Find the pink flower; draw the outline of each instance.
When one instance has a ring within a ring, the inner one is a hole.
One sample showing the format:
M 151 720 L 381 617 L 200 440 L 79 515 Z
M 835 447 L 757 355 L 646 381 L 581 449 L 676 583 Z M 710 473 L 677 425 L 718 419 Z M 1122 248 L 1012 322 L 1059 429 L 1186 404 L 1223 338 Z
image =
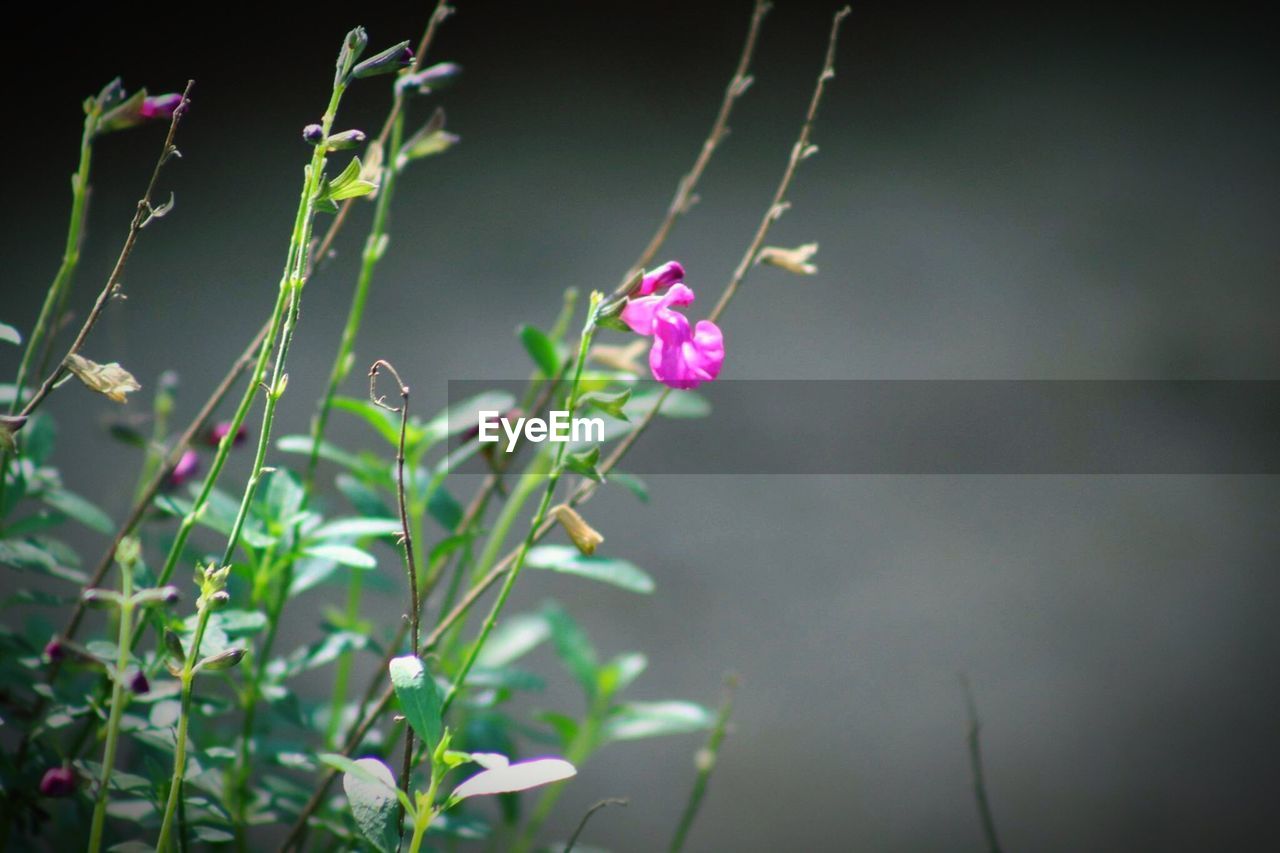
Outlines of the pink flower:
M 215 448 L 219 446 L 221 440 L 231 432 L 232 424 L 224 421 L 216 424 L 209 429 L 206 437 L 206 441 L 208 445 Z M 232 446 L 239 446 L 243 444 L 247 437 L 247 430 L 242 424 L 237 431 L 232 441 Z
M 43 797 L 65 797 L 74 793 L 77 785 L 77 777 L 71 767 L 59 766 L 48 769 L 40 780 L 39 791 Z
M 688 319 L 673 308 L 693 304 L 695 293 L 682 282 L 683 268 L 676 262 L 669 262 L 645 277 L 637 293 L 644 294 L 630 299 L 621 314 L 621 318 L 636 334 L 654 336 L 649 361 L 654 378 L 674 389 L 691 389 L 718 376 L 724 359 L 723 333 L 714 322 L 703 320 L 691 327 Z M 651 293 L 663 287 L 670 287 L 665 294 Z
M 691 389 L 706 381 L 711 381 L 717 378 L 724 360 L 723 334 L 716 324 L 707 320 L 698 321 L 691 334 L 688 318 L 669 310 L 659 315 L 654 326 L 655 339 L 650 354 L 650 367 L 655 378 L 672 388 Z
M 179 487 L 195 476 L 199 469 L 199 456 L 194 450 L 186 450 L 168 476 L 168 485 L 175 488 Z
M 170 119 L 184 96 L 178 93 L 172 93 L 165 95 L 146 97 L 143 101 L 139 111 L 140 119 L 147 120 Z
M 669 261 L 644 275 L 636 292 L 640 296 L 647 296 L 653 293 L 683 281 L 684 275 L 684 269 L 678 261 Z

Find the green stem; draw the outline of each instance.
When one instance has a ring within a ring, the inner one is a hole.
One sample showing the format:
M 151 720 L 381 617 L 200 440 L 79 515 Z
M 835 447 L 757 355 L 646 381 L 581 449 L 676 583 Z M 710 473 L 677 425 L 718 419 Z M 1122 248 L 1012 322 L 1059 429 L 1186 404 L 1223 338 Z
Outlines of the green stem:
M 679 853 L 683 848 L 687 835 L 695 820 L 703 800 L 710 777 L 715 767 L 722 742 L 726 734 L 733 707 L 733 691 L 736 686 L 736 678 L 731 675 L 727 681 L 725 697 L 719 711 L 715 725 L 704 748 L 698 752 L 696 761 L 697 775 L 685 808 L 682 814 L 669 848 L 670 853 Z
M 210 605 L 200 607 L 196 628 L 191 646 L 187 651 L 180 677 L 181 705 L 175 744 L 174 767 L 159 836 L 156 847 L 158 853 L 168 853 L 171 841 L 178 803 L 181 797 L 182 782 L 185 774 L 186 746 L 192 699 L 192 687 L 201 644 L 212 610 Z
M 56 320 L 57 309 L 70 285 L 79 261 L 83 227 L 86 219 L 92 145 L 101 111 L 95 99 L 85 119 L 79 154 L 79 167 L 72 181 L 73 202 L 62 261 L 47 294 L 21 360 L 15 384 L 15 396 L 10 414 L 22 407 L 22 391 L 46 340 L 56 332 L 52 327 Z
M 294 224 L 284 272 L 272 324 L 280 328 L 276 356 L 266 394 L 262 425 L 252 468 L 219 565 L 228 566 L 234 554 L 258 485 L 262 478 L 276 408 L 287 384 L 285 368 L 288 353 L 299 315 L 301 294 L 308 270 L 309 246 L 328 153 L 327 139 L 346 87 L 346 69 L 340 69 L 327 107 L 321 121 L 322 134 L 304 174 L 303 190 Z M 172 829 L 172 820 L 185 767 L 185 738 L 191 702 L 192 675 L 210 610 L 208 606 L 201 609 L 193 646 L 187 654 L 182 681 L 182 704 L 174 766 L 174 776 L 157 849 L 165 853 Z M 264 345 L 244 403 L 251 403 L 258 384 L 262 384 L 270 343 Z M 185 536 L 172 547 L 162 575 L 167 581 L 180 552 Z M 234 421 L 220 448 L 220 454 L 225 460 L 225 453 L 240 425 Z M 188 532 L 203 504 L 199 503 L 184 520 L 180 532 Z M 207 478 L 201 497 L 207 500 L 212 478 Z M 278 619 L 278 611 L 271 622 L 273 629 Z M 243 413 L 247 415 L 247 405 L 242 404 Z M 288 596 L 284 594 L 279 596 L 281 603 Z
M 83 229 L 87 214 L 87 202 L 93 141 L 102 110 L 94 98 L 84 121 L 79 154 L 79 165 L 72 181 L 73 200 L 62 260 L 48 291 L 21 358 L 14 386 L 14 395 L 8 413 L 13 415 L 23 407 L 23 391 L 47 340 L 51 340 L 55 331 L 52 327 L 73 277 L 79 261 Z M 3 505 L 12 453 L 5 450 L 0 452 L 0 509 Z
M 463 665 L 458 671 L 442 703 L 441 715 L 446 712 L 462 688 L 468 675 L 493 629 L 519 576 L 528 552 L 535 540 L 549 509 L 560 477 L 568 442 L 563 442 L 558 445 L 554 462 L 547 478 L 547 484 L 528 531 L 499 592 L 481 628 L 479 636 L 470 648 Z M 579 348 L 566 404 L 567 417 L 571 420 L 575 413 L 581 379 L 591 341 L 594 335 L 601 296 L 593 292 L 585 324 L 581 335 Z
M 312 494 L 319 458 L 319 449 L 324 437 L 334 398 L 340 385 L 349 373 L 353 357 L 353 350 L 376 266 L 385 250 L 390 206 L 398 171 L 395 164 L 395 157 L 402 143 L 404 122 L 403 99 L 397 90 L 392 126 L 388 146 L 383 152 L 385 167 L 383 171 L 371 229 L 366 241 L 356 287 L 338 351 L 332 366 L 325 394 L 313 419 L 311 431 L 312 449 L 307 465 L 303 488 L 305 497 Z M 332 746 L 340 732 L 341 717 L 354 653 L 348 649 L 339 657 L 330 703 L 331 713 L 326 732 L 326 742 Z M 348 584 L 348 617 L 353 620 L 358 617 L 362 583 L 361 572 L 352 570 Z
M 122 564 L 122 601 L 119 614 L 117 660 L 113 683 L 100 781 L 93 814 L 88 850 L 92 853 L 97 853 L 101 849 L 110 779 L 114 768 L 121 718 L 126 699 L 125 692 L 124 673 L 130 658 L 132 645 L 131 636 L 133 625 L 132 566 Z
M 319 446 L 324 437 L 333 401 L 341 384 L 349 373 L 352 363 L 354 345 L 360 328 L 375 269 L 385 251 L 390 208 L 398 172 L 395 160 L 402 143 L 404 127 L 403 95 L 397 90 L 394 119 L 388 145 L 382 155 L 384 161 L 372 225 L 366 240 L 356 286 L 336 357 L 332 365 L 325 393 L 321 399 L 311 425 L 312 450 L 308 459 L 304 481 L 304 493 L 311 494 L 319 460 Z
M 241 697 L 242 723 L 239 751 L 228 788 L 236 816 L 235 833 L 237 849 L 246 850 L 247 811 L 249 799 L 248 783 L 250 776 L 252 756 L 251 744 L 261 686 L 278 629 L 280 613 L 283 608 L 284 595 L 278 595 L 269 606 L 267 614 L 267 631 L 262 644 L 253 661 L 256 665 Z M 274 545 L 267 548 L 255 576 L 272 575 L 275 560 Z M 292 558 L 285 556 L 286 565 Z

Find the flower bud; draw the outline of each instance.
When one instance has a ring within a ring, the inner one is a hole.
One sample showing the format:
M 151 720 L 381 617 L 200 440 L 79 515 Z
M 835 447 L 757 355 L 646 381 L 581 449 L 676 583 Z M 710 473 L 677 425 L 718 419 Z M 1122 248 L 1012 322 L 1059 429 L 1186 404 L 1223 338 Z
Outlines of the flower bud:
M 122 600 L 120 594 L 112 590 L 100 588 L 88 588 L 81 593 L 81 600 L 86 606 L 98 608 L 118 607 Z
M 139 110 L 140 117 L 144 120 L 167 120 L 172 118 L 174 112 L 183 101 L 183 95 L 179 93 L 170 93 L 163 95 L 144 98 Z
M 224 437 L 231 433 L 232 423 L 225 421 L 213 425 L 206 434 L 206 442 L 210 447 L 217 448 Z M 237 430 L 232 441 L 232 446 L 240 446 L 247 440 L 247 430 L 242 424 Z
M 246 648 L 230 648 L 218 654 L 206 658 L 197 665 L 199 669 L 207 671 L 223 671 L 234 667 L 239 664 L 246 653 Z
M 126 683 L 129 690 L 135 695 L 144 695 L 150 691 L 149 683 L 145 675 L 141 670 L 137 670 L 129 676 Z
M 200 461 L 197 453 L 192 450 L 187 450 L 181 456 L 176 464 L 167 477 L 167 485 L 171 488 L 177 488 L 189 481 L 198 473 Z
M 657 291 L 665 289 L 684 280 L 685 271 L 682 265 L 676 261 L 670 261 L 643 275 L 635 295 L 647 296 Z
M 335 86 L 341 84 L 345 79 L 353 64 L 357 62 L 369 43 L 367 33 L 363 27 L 356 27 L 347 34 L 337 59 L 336 65 Z
M 180 599 L 179 591 L 175 586 L 169 585 L 164 587 L 145 589 L 134 595 L 134 602 L 145 607 L 161 604 L 170 605 L 177 603 Z
M 595 552 L 597 546 L 604 541 L 604 537 L 587 523 L 583 517 L 575 510 L 567 505 L 562 504 L 556 507 L 554 511 L 556 519 L 562 526 L 576 547 L 585 555 L 590 556 Z
M 396 85 L 399 90 L 404 91 L 415 89 L 421 94 L 428 94 L 435 89 L 447 84 L 461 72 L 461 67 L 451 62 L 442 62 L 412 74 L 405 75 L 398 80 Z
M 312 123 L 304 127 L 302 134 L 302 138 L 307 144 L 316 145 L 320 144 L 324 138 L 324 131 L 321 125 Z
M 332 151 L 343 150 L 356 147 L 364 143 L 366 139 L 366 135 L 363 131 L 356 129 L 353 129 L 330 135 L 327 140 L 327 148 Z
M 77 776 L 71 768 L 66 766 L 61 766 L 48 769 L 40 780 L 39 788 L 40 794 L 45 797 L 66 797 L 71 795 L 75 792 L 77 785 Z
M 350 73 L 353 78 L 364 78 L 392 72 L 412 64 L 414 56 L 408 41 L 404 41 L 373 56 L 355 66 Z
M 113 94 L 105 98 L 100 94 L 98 102 L 105 110 L 95 126 L 98 134 L 131 128 L 151 121 L 169 120 L 183 101 L 183 96 L 177 92 L 158 96 L 148 96 L 146 90 L 142 89 L 125 99 L 117 103 L 117 95 Z
M 66 657 L 66 649 L 60 637 L 55 636 L 45 645 L 43 654 L 45 658 L 52 662 L 63 661 Z

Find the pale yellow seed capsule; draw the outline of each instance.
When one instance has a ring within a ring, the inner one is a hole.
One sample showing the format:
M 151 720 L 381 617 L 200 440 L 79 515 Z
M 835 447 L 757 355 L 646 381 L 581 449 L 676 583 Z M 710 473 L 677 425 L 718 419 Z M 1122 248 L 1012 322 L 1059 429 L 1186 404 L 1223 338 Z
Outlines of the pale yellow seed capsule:
M 593 554 L 597 546 L 604 541 L 604 537 L 587 523 L 583 517 L 573 508 L 562 504 L 554 510 L 556 519 L 563 527 L 576 547 L 585 555 L 589 556 Z

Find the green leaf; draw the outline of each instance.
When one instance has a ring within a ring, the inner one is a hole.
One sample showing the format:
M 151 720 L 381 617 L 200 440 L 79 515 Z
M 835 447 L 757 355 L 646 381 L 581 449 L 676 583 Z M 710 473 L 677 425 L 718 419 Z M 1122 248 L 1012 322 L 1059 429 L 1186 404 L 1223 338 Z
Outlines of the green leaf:
M 473 529 L 468 531 L 446 537 L 432 547 L 428 555 L 428 563 L 432 563 L 447 556 L 476 538 L 480 531 Z
M 269 672 L 273 677 L 283 679 L 290 678 L 304 672 L 319 668 L 335 661 L 343 654 L 349 651 L 358 651 L 366 648 L 371 644 L 366 634 L 343 630 L 330 633 L 321 640 L 291 652 L 287 658 L 274 660 L 269 667 Z
M 579 404 L 594 408 L 623 421 L 630 421 L 624 409 L 632 394 L 632 388 L 626 388 L 615 394 L 606 394 L 602 392 L 591 392 L 584 395 L 578 400 Z
M 375 405 L 371 401 L 345 397 L 335 397 L 333 401 L 333 408 L 351 413 L 363 419 L 371 426 L 393 447 L 398 447 L 399 441 L 399 414 L 387 410 Z
M 390 518 L 375 518 L 361 517 L 337 519 L 326 523 L 309 534 L 308 538 L 312 540 L 346 539 L 359 539 L 367 537 L 381 537 L 398 535 L 401 531 L 401 525 L 398 520 Z
M 645 572 L 630 562 L 622 559 L 595 555 L 591 556 L 582 555 L 575 547 L 564 545 L 542 545 L 530 549 L 525 562 L 528 567 L 570 574 L 609 584 L 634 592 L 649 594 L 655 589 L 654 580 Z
M 646 503 L 650 500 L 647 486 L 644 481 L 634 475 L 618 471 L 616 468 L 610 472 L 610 481 L 619 485 L 631 492 L 639 501 Z
M 479 421 L 479 412 L 485 410 L 508 411 L 514 404 L 514 397 L 509 393 L 501 391 L 490 391 L 451 405 L 431 419 L 425 426 L 425 439 L 431 444 L 478 426 Z
M 58 559 L 46 549 L 31 543 L 19 540 L 0 541 L 0 565 L 26 571 L 32 571 L 83 585 L 89 580 L 86 574 Z
M 21 345 L 22 341 L 21 334 L 14 327 L 4 323 L 0 323 L 0 341 L 7 342 L 16 345 Z
M 309 546 L 303 552 L 308 556 L 332 560 L 339 564 L 359 569 L 376 569 L 377 562 L 374 556 L 354 546 L 340 543 L 323 543 Z
M 369 181 L 361 179 L 362 165 L 358 156 L 352 159 L 338 176 L 326 182 L 322 188 L 317 200 L 334 202 L 367 195 L 377 190 L 377 185 Z
M 544 377 L 549 379 L 554 378 L 558 375 L 564 363 L 564 357 L 558 350 L 556 344 L 542 331 L 530 325 L 521 325 L 518 330 L 518 334 L 527 352 Z
M 436 682 L 416 655 L 406 655 L 391 659 L 389 666 L 390 676 L 403 713 L 413 729 L 424 742 L 429 753 L 434 751 L 442 732 L 441 712 L 443 697 Z
M 521 614 L 505 620 L 498 624 L 477 656 L 476 665 L 489 668 L 496 668 L 509 665 L 531 651 L 551 636 L 551 627 L 543 614 Z
M 710 711 L 694 703 L 676 700 L 655 702 L 635 702 L 622 705 L 606 720 L 603 731 L 604 737 L 611 741 L 631 740 L 692 732 L 710 729 L 715 724 L 715 715 Z
M 601 695 L 612 696 L 626 689 L 642 674 L 647 667 L 648 661 L 644 654 L 636 652 L 620 654 L 601 668 L 598 674 L 598 688 Z
M 402 147 L 397 158 L 397 168 L 401 168 L 409 162 L 442 153 L 457 144 L 460 140 L 459 136 L 440 127 L 430 130 L 429 126 L 421 129 Z
M 340 567 L 336 561 L 322 558 L 303 558 L 296 561 L 289 592 L 289 596 L 296 596 L 314 587 L 329 581 L 338 571 Z
M 335 480 L 336 486 L 358 512 L 367 517 L 388 518 L 393 515 L 391 509 L 378 493 L 355 477 L 347 473 L 340 473 Z
M 115 526 L 110 517 L 83 497 L 62 489 L 58 489 L 44 492 L 40 497 L 44 503 L 97 532 L 107 535 L 114 533 Z
M 711 404 L 697 392 L 689 391 L 678 391 L 667 395 L 659 412 L 662 416 L 674 418 L 699 418 L 708 416 L 711 412 Z M 655 384 L 646 384 L 634 394 L 626 407 L 627 414 L 634 418 L 642 416 L 651 409 L 664 389 Z
M 565 454 L 563 465 L 565 469 L 578 473 L 598 483 L 603 482 L 603 478 L 596 467 L 600 454 L 600 449 L 598 445 L 594 445 L 590 449 L 579 452 Z
M 335 463 L 344 468 L 357 473 L 362 473 L 367 469 L 360 458 L 327 442 L 321 441 L 318 455 L 320 459 Z M 276 440 L 276 447 L 282 452 L 306 455 L 310 455 L 313 444 L 311 437 L 304 435 L 288 435 Z
M 466 780 L 455 788 L 450 797 L 451 801 L 459 801 L 472 797 L 522 791 L 571 778 L 578 772 L 569 762 L 552 757 L 521 762 L 483 771 Z
M 23 456 L 38 467 L 43 465 L 51 458 L 54 448 L 57 430 L 53 419 L 46 414 L 42 413 L 30 418 L 22 429 Z
M 413 808 L 404 793 L 397 788 L 395 778 L 388 766 L 377 758 L 363 758 L 353 761 L 336 754 L 324 754 L 319 757 L 327 764 L 343 771 L 343 788 L 352 809 L 352 814 L 361 833 L 380 853 L 395 853 L 399 846 L 397 799 L 401 799 L 407 813 L 413 813 Z
M 550 627 L 552 640 L 558 656 L 565 667 L 580 685 L 589 698 L 594 698 L 596 692 L 598 661 L 596 653 L 589 639 L 577 623 L 558 604 L 550 603 L 543 608 L 543 615 Z
M 543 711 L 537 712 L 533 716 L 551 727 L 559 740 L 561 747 L 565 749 L 576 739 L 580 728 L 579 722 L 566 714 L 555 712 Z
M 448 490 L 441 486 L 433 490 L 428 498 L 427 511 L 445 530 L 455 530 L 464 515 L 464 509 Z

